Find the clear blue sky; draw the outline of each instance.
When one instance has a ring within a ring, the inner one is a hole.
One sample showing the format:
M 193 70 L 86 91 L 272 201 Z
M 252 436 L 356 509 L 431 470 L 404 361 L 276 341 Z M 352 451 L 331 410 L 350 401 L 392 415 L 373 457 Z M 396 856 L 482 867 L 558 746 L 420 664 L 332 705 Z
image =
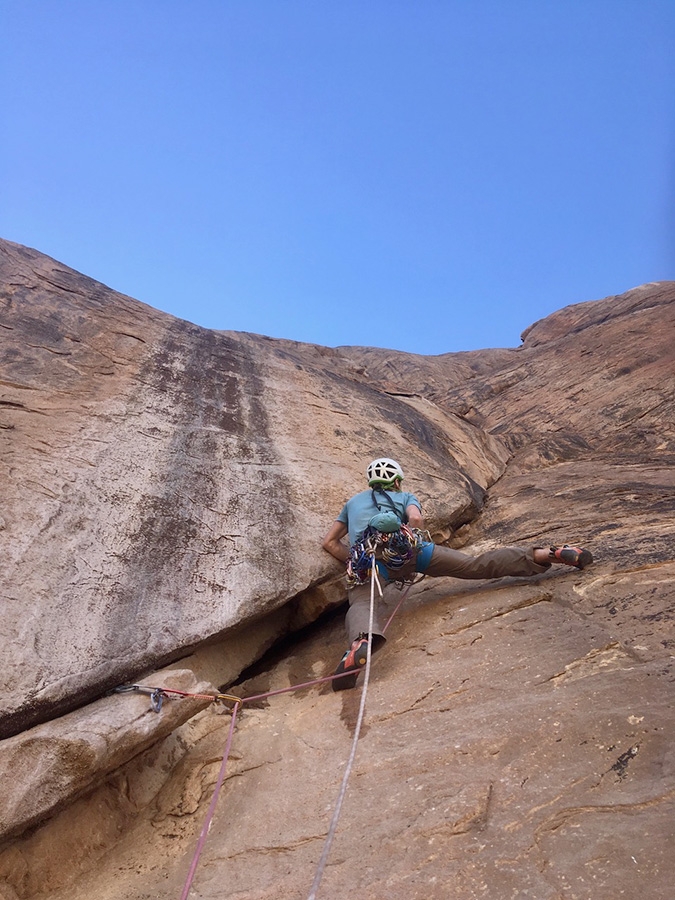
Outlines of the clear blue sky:
M 0 0 L 1 57 L 0 236 L 34 247 L 138 300 L 207 327 L 247 331 L 327 345 L 360 344 L 427 353 L 516 345 L 528 324 L 565 305 L 625 291 L 643 282 L 675 277 L 675 0 L 147 0 Z

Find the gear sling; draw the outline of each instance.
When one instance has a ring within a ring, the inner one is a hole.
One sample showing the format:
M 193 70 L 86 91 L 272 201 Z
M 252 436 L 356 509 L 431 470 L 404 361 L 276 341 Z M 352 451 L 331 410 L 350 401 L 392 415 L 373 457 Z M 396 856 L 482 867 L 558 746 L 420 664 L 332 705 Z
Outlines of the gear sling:
M 363 584 L 368 580 L 372 565 L 375 564 L 382 575 L 388 580 L 397 580 L 390 575 L 411 561 L 423 542 L 421 535 L 414 532 L 408 525 L 405 512 L 401 513 L 382 486 L 377 485 L 372 490 L 372 500 L 378 511 L 370 520 L 368 525 L 358 537 L 350 549 L 350 557 L 347 564 L 347 583 L 351 587 Z M 377 491 L 390 509 L 383 509 L 376 494 Z

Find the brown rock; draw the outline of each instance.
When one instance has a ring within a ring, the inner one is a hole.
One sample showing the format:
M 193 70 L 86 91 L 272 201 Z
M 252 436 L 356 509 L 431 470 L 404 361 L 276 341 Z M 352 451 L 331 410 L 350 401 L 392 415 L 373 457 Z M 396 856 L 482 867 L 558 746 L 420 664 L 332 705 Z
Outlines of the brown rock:
M 200 697 L 183 697 L 167 695 L 159 710 L 153 710 L 148 693 L 113 695 L 88 705 L 85 710 L 79 710 L 0 742 L 0 768 L 3 780 L 3 814 L 0 829 L 0 840 L 5 840 L 44 820 L 90 789 L 108 774 L 136 755 L 164 738 L 213 701 Z M 160 672 L 138 684 L 156 686 L 158 677 L 162 687 L 202 695 L 218 693 L 206 682 L 197 683 L 191 671 Z
M 416 593 L 394 621 L 387 646 L 374 658 L 365 722 L 336 837 L 318 897 L 358 893 L 373 900 L 486 896 L 584 897 L 648 896 L 667 900 L 675 871 L 672 854 L 675 760 L 673 756 L 672 663 L 640 660 L 610 632 L 568 604 L 565 593 L 584 586 L 586 575 L 559 570 L 532 581 L 505 579 L 490 585 L 434 585 Z M 291 900 L 309 894 L 351 746 L 361 692 L 335 693 L 325 687 L 277 696 L 240 716 L 226 782 L 194 881 L 195 896 Z M 216 778 L 228 723 L 197 741 L 159 797 L 148 805 L 103 863 L 81 863 L 86 872 L 75 882 L 52 870 L 53 900 L 172 898 L 180 895 Z M 269 674 L 239 688 L 243 694 L 284 687 L 310 672 L 317 677 L 332 670 L 341 640 L 340 622 L 305 640 Z M 32 865 L 57 839 L 46 827 L 22 844 L 22 857 Z M 201 784 L 200 802 L 195 802 L 194 784 Z

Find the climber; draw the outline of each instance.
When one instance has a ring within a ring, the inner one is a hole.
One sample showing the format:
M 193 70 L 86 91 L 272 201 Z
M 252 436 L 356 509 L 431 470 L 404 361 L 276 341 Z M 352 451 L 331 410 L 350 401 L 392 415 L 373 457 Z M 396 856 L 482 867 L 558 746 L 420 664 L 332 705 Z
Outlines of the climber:
M 370 463 L 366 471 L 369 489 L 356 494 L 346 503 L 323 540 L 321 547 L 346 566 L 349 604 L 345 625 L 350 645 L 337 666 L 334 674 L 353 673 L 334 680 L 331 684 L 336 691 L 354 687 L 360 670 L 366 664 L 370 613 L 370 579 L 374 556 L 378 579 L 382 583 L 384 597 L 394 585 L 413 580 L 418 572 L 432 577 L 447 576 L 468 579 L 487 579 L 508 576 L 531 576 L 545 572 L 554 562 L 582 569 L 594 562 L 589 550 L 570 546 L 521 548 L 508 546 L 473 557 L 450 548 L 433 544 L 423 532 L 424 526 L 421 504 L 414 494 L 402 490 L 403 472 L 398 462 L 388 458 L 379 458 Z M 376 592 L 371 649 L 375 653 L 386 640 L 378 616 L 379 596 Z M 342 541 L 346 535 L 349 540 L 349 546 Z

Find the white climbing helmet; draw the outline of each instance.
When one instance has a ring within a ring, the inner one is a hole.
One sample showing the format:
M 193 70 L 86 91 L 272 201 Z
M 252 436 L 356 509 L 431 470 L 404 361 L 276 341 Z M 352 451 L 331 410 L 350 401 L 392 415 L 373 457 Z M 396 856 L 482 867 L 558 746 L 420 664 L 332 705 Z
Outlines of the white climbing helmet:
M 378 458 L 369 464 L 366 471 L 369 487 L 378 484 L 388 484 L 394 482 L 395 479 L 403 479 L 404 475 L 400 466 L 395 460 L 388 458 Z

